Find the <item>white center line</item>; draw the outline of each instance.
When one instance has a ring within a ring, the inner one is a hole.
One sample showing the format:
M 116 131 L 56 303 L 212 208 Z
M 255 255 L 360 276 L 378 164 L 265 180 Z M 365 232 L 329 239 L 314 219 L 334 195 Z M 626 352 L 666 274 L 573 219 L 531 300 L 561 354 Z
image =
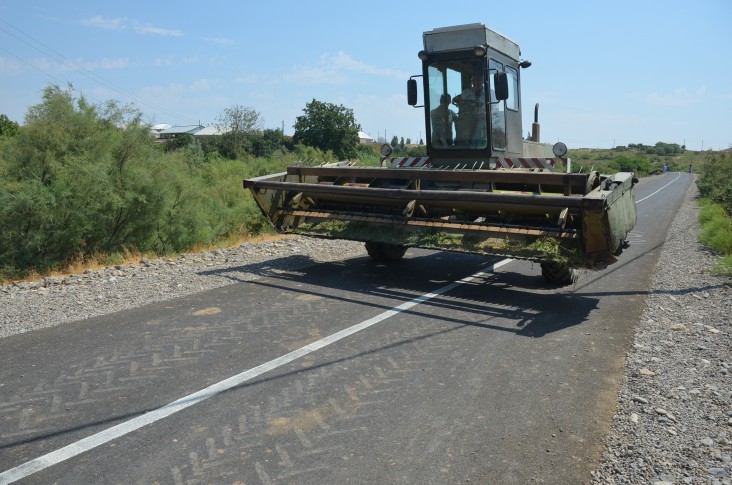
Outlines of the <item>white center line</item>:
M 636 201 L 636 205 L 637 204 L 653 196 L 661 191 L 676 181 L 681 176 L 680 172 L 672 181 L 660 188 L 656 191 L 649 195 L 641 199 Z
M 495 263 L 483 271 L 444 286 L 430 293 L 425 294 L 367 320 L 333 334 L 287 354 L 231 377 L 156 409 L 112 427 L 13 468 L 0 473 L 0 485 L 7 485 L 44 469 L 81 454 L 134 431 L 208 399 L 268 372 L 314 352 L 440 295 L 448 292 L 462 284 L 468 283 L 512 261 L 511 259 L 505 259 Z

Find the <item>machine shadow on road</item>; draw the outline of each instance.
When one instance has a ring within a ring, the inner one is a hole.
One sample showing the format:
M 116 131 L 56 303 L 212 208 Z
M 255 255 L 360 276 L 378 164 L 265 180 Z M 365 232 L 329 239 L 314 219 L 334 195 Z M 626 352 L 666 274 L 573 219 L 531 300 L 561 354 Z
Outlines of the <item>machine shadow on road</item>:
M 490 267 L 492 261 L 477 256 L 436 252 L 406 258 L 389 264 L 379 264 L 366 257 L 326 263 L 298 264 L 299 268 L 287 270 L 296 266 L 292 261 L 271 262 L 265 266 L 257 264 L 254 269 L 262 278 L 246 282 L 238 276 L 253 271 L 248 266 L 205 272 L 244 283 L 366 307 L 368 311 L 379 310 L 390 310 L 401 304 L 433 291 L 440 287 Z M 541 276 L 486 272 L 471 281 L 460 285 L 446 294 L 435 297 L 404 312 L 419 317 L 458 325 L 479 327 L 534 338 L 580 324 L 586 320 L 589 313 L 597 307 L 598 298 L 561 292 L 543 285 Z M 303 263 L 301 256 L 294 256 L 295 263 Z M 518 286 L 514 285 L 520 280 L 524 283 Z

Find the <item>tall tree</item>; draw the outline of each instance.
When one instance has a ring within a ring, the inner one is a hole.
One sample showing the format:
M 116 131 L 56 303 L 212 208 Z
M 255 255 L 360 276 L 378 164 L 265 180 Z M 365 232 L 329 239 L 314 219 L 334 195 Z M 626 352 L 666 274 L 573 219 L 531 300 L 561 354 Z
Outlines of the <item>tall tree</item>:
M 298 116 L 294 126 L 295 130 L 293 137 L 293 142 L 315 147 L 325 151 L 330 150 L 341 160 L 356 158 L 359 140 L 358 133 L 361 128 L 355 121 L 353 111 L 341 105 L 321 102 L 314 99 L 304 107 L 304 115 Z
M 237 158 L 249 149 L 250 139 L 253 134 L 258 132 L 262 129 L 263 120 L 258 112 L 252 108 L 239 105 L 236 105 L 225 109 L 219 118 L 217 126 L 224 132 L 221 138 L 220 147 L 222 154 L 233 159 Z

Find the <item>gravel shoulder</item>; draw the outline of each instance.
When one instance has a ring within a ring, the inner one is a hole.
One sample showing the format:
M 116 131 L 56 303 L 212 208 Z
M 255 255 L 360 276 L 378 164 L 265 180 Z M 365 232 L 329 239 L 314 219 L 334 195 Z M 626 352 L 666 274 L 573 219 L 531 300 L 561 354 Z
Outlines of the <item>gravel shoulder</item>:
M 697 242 L 698 226 L 697 186 L 692 184 L 671 226 L 657 266 L 652 289 L 645 302 L 645 309 L 628 353 L 613 426 L 605 440 L 607 448 L 601 465 L 587 478 L 594 484 L 701 484 L 732 485 L 732 334 L 730 324 L 732 309 L 732 289 L 729 279 L 711 275 L 715 256 Z M 50 277 L 37 282 L 0 286 L 0 338 L 165 300 L 311 265 L 365 254 L 362 243 L 291 237 L 197 254 L 184 254 L 177 258 L 148 261 L 63 277 Z
M 184 296 L 244 281 L 250 281 L 268 274 L 289 271 L 323 262 L 334 261 L 365 254 L 363 243 L 309 238 L 284 237 L 255 244 L 246 242 L 236 247 L 219 249 L 211 252 L 182 254 L 178 257 L 153 260 L 141 260 L 140 264 L 124 265 L 62 277 L 47 277 L 37 282 L 23 282 L 0 286 L 0 338 L 21 333 L 137 307 L 147 304 Z
M 626 358 L 626 365 L 613 426 L 605 441 L 607 447 L 602 464 L 592 475 L 592 484 L 732 484 L 732 386 L 729 381 L 732 370 L 732 334 L 730 324 L 732 309 L 732 289 L 729 279 L 711 275 L 715 256 L 698 242 L 699 224 L 698 189 L 693 182 L 671 226 L 657 265 L 652 289 L 645 302 L 645 308 Z

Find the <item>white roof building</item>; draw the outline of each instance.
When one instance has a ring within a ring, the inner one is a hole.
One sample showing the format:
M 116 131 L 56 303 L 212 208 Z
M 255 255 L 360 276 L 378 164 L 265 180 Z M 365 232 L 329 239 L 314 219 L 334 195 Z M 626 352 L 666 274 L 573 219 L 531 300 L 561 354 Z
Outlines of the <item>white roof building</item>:
M 174 138 L 178 135 L 185 134 L 189 134 L 193 135 L 202 129 L 203 127 L 199 125 L 186 125 L 184 126 L 173 126 L 169 128 L 160 131 L 160 138 Z
M 209 125 L 192 134 L 195 136 L 215 136 L 224 134 L 229 131 L 218 125 Z
M 358 132 L 359 139 L 359 143 L 362 144 L 371 144 L 375 142 L 375 140 L 366 133 L 362 131 Z

